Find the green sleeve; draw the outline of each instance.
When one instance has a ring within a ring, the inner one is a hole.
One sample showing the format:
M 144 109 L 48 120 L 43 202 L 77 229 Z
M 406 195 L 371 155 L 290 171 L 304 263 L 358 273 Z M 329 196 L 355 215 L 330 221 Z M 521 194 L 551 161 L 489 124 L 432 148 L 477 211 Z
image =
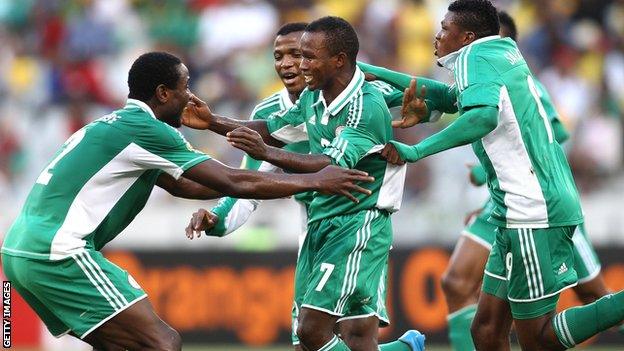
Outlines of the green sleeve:
M 415 162 L 425 157 L 456 147 L 468 144 L 476 141 L 482 138 L 496 128 L 498 121 L 498 112 L 497 108 L 486 106 L 482 106 L 473 108 L 465 112 L 445 129 L 427 138 L 415 145 L 411 146 L 395 141 L 390 141 L 396 148 L 403 160 L 410 162 Z
M 559 119 L 555 119 L 551 121 L 555 138 L 559 144 L 563 144 L 565 141 L 569 139 L 570 135 Z
M 225 197 L 220 199 L 216 206 L 211 209 L 211 210 L 219 219 L 216 225 L 210 230 L 205 231 L 206 235 L 210 236 L 214 236 L 221 237 L 225 235 L 227 230 L 225 224 L 225 220 L 229 212 L 231 211 L 235 204 L 239 199 L 229 197 Z
M 430 111 L 439 111 L 445 113 L 453 113 L 457 112 L 456 100 L 456 90 L 452 87 L 444 83 L 434 80 L 422 77 L 416 77 L 407 74 L 376 66 L 360 62 L 357 64 L 363 72 L 373 74 L 379 79 L 388 83 L 398 89 L 403 90 L 409 87 L 411 80 L 415 77 L 418 86 L 426 86 L 426 95 L 425 100 Z

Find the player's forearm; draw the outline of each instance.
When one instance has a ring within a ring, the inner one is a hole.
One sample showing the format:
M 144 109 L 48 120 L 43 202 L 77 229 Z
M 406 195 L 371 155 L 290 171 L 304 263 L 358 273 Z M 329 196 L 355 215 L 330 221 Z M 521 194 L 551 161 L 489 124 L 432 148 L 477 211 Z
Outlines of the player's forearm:
M 266 144 L 280 147 L 285 145 L 271 136 L 267 128 L 266 121 L 264 120 L 240 120 L 214 114 L 213 114 L 210 122 L 209 129 L 214 132 L 224 136 L 228 133 L 240 127 L 247 127 L 259 133 Z
M 230 196 L 248 199 L 272 199 L 290 196 L 301 192 L 318 190 L 321 187 L 316 178 L 311 174 L 300 174 L 296 175 L 256 172 L 242 170 L 232 175 L 225 186 L 223 192 Z
M 359 67 L 365 72 L 375 75 L 378 79 L 382 80 L 398 89 L 403 90 L 409 87 L 411 80 L 415 78 L 417 85 L 417 92 L 423 84 L 426 88 L 426 93 L 425 98 L 427 102 L 427 106 L 431 112 L 435 110 L 446 113 L 453 113 L 457 112 L 456 101 L 456 95 L 455 90 L 445 83 L 423 77 L 418 77 L 384 68 L 360 62 L 358 62 Z
M 195 182 L 182 176 L 177 180 L 167 174 L 163 174 L 159 176 L 156 184 L 160 187 L 164 189 L 169 193 L 174 196 L 182 198 L 191 199 L 205 200 L 218 198 L 224 196 L 222 193 L 211 188 Z
M 206 235 L 221 237 L 230 234 L 246 223 L 259 204 L 260 200 L 239 199 L 231 197 L 225 197 L 220 200 L 216 206 L 212 208 L 210 212 L 217 216 L 219 220 L 215 226 L 208 230 L 206 230 Z
M 275 147 L 267 147 L 267 151 L 264 158 L 264 161 L 268 162 L 284 170 L 295 173 L 312 173 L 320 170 L 331 164 L 331 160 L 327 155 L 313 154 L 304 154 L 291 152 Z
M 471 143 L 481 139 L 496 128 L 498 121 L 498 108 L 486 106 L 488 107 L 476 107 L 466 112 L 446 128 L 439 132 L 425 139 L 416 145 L 410 146 L 393 142 L 399 151 L 402 159 L 409 162 L 413 162 L 431 155 L 453 148 Z

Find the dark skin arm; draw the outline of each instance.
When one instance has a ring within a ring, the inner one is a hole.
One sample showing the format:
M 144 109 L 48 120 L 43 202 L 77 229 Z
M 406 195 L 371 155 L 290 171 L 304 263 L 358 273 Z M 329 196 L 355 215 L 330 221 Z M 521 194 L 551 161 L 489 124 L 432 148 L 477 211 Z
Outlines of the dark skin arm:
M 225 195 L 240 198 L 263 199 L 271 199 L 284 197 L 307 191 L 317 191 L 324 194 L 344 195 L 356 203 L 357 199 L 349 192 L 355 191 L 370 195 L 370 191 L 355 184 L 356 182 L 365 181 L 369 182 L 375 180 L 362 171 L 345 169 L 333 166 L 325 168 L 317 173 L 293 175 L 259 172 L 229 167 L 211 159 L 197 164 L 183 173 L 184 177 L 210 188 L 217 188 Z
M 227 140 L 233 146 L 242 150 L 255 159 L 266 161 L 290 172 L 299 173 L 307 173 L 316 172 L 332 164 L 329 156 L 319 154 L 303 154 L 286 151 L 282 149 L 266 145 L 263 140 L 260 134 L 250 128 L 240 127 L 231 132 L 227 133 Z
M 230 132 L 240 127 L 247 127 L 259 133 L 267 144 L 278 147 L 282 147 L 284 143 L 272 137 L 269 132 L 266 125 L 266 121 L 262 120 L 241 120 L 217 115 L 212 112 L 206 103 L 192 94 L 190 100 L 183 112 L 182 117 L 182 123 L 190 128 L 203 130 L 208 129 L 221 135 L 225 135 Z
M 164 189 L 173 196 L 188 199 L 194 199 L 203 200 L 219 198 L 224 196 L 222 193 L 183 177 L 181 177 L 177 180 L 167 173 L 162 173 L 157 180 L 156 185 Z

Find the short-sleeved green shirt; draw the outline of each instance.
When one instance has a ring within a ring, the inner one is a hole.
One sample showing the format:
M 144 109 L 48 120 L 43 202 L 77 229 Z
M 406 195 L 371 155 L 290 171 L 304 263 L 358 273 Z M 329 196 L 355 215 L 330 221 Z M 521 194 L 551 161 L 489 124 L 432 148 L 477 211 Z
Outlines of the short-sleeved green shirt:
M 267 120 L 267 127 L 273 137 L 286 143 L 309 141 L 310 152 L 316 154 L 324 154 L 330 157 L 333 164 L 365 171 L 376 178 L 374 182 L 360 185 L 373 191 L 369 197 L 359 193 L 353 193 L 361 201 L 357 204 L 342 196 L 326 195 L 316 193 L 309 210 L 310 222 L 329 217 L 375 208 L 392 212 L 399 209 L 402 196 L 405 173 L 405 167 L 388 164 L 378 153 L 392 137 L 391 116 L 387 107 L 400 100 L 399 93 L 386 84 L 366 82 L 360 69 L 356 68 L 354 76 L 343 92 L 327 106 L 321 91 L 304 90 L 296 104 L 289 110 L 274 115 Z M 387 89 L 387 94 L 380 89 L 380 84 Z
M 550 120 L 542 102 L 536 83 L 525 61 L 513 40 L 494 36 L 480 39 L 441 59 L 441 63 L 453 70 L 458 94 L 458 106 L 461 114 L 474 107 L 490 106 L 499 109 L 498 126 L 490 133 L 472 145 L 475 152 L 486 172 L 490 191 L 495 204 L 490 221 L 499 226 L 511 228 L 542 228 L 580 224 L 583 219 L 577 190 L 563 150 L 555 139 Z
M 88 249 L 98 250 L 115 237 L 131 222 L 144 206 L 161 172 L 165 172 L 177 179 L 189 168 L 210 158 L 208 156 L 192 148 L 179 131 L 156 118 L 149 106 L 139 100 L 129 99 L 126 106 L 89 124 L 71 136 L 40 175 L 32 189 L 21 212 L 7 233 L 2 249 L 3 254 L 46 260 L 60 260 Z

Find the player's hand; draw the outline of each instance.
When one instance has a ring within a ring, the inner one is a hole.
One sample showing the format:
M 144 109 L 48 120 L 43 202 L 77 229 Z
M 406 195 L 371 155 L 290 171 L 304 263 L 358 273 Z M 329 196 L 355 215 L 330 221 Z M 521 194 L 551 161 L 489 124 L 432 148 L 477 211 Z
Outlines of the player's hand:
M 417 84 L 416 79 L 412 79 L 408 88 L 405 89 L 401 111 L 401 120 L 392 121 L 392 126 L 395 128 L 409 128 L 419 123 L 428 116 L 428 109 L 425 102 L 426 88 L 423 84 L 420 89 L 420 94 L 416 95 L 416 90 Z
M 196 129 L 204 130 L 209 128 L 213 115 L 207 104 L 193 94 L 191 94 L 190 100 L 183 111 L 181 120 L 183 125 L 191 128 Z
M 479 215 L 483 210 L 483 208 L 479 208 L 479 209 L 472 211 L 467 214 L 464 219 L 464 225 L 466 226 L 471 222 L 473 218 Z
M 405 161 L 401 159 L 401 157 L 399 153 L 394 145 L 390 143 L 389 143 L 385 145 L 384 149 L 382 149 L 381 154 L 382 158 L 386 159 L 387 162 L 393 164 L 397 165 L 401 165 L 405 164 Z
M 357 204 L 359 201 L 351 192 L 355 191 L 366 195 L 370 195 L 371 191 L 355 184 L 358 182 L 370 182 L 374 181 L 374 177 L 368 176 L 367 173 L 359 170 L 347 169 L 332 165 L 331 165 L 324 168 L 320 171 L 314 174 L 317 192 L 318 191 L 323 194 L 331 194 L 342 195 L 348 198 Z
M 365 80 L 368 81 L 374 81 L 378 79 L 376 75 L 372 74 L 373 73 L 364 72 Z
M 219 217 L 213 213 L 204 209 L 200 209 L 193 214 L 189 224 L 186 228 L 186 235 L 189 239 L 193 239 L 195 235 L 200 238 L 202 231 L 207 231 L 213 228 L 219 221 Z
M 247 153 L 248 155 L 257 160 L 265 160 L 268 148 L 259 133 L 247 127 L 240 127 L 226 134 L 227 141 L 233 146 Z
M 479 185 L 474 177 L 472 170 L 475 165 L 474 163 L 467 163 L 465 164 L 468 170 L 468 177 L 471 184 L 475 186 L 479 186 Z

